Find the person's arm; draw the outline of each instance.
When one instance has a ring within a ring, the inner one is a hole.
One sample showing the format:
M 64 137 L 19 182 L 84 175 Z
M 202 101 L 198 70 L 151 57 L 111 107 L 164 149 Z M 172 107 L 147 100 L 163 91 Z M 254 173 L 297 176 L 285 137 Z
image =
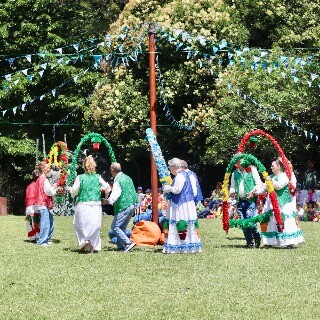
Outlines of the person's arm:
M 195 198 L 196 196 L 197 198 L 197 184 L 195 176 L 192 174 L 189 175 L 189 176 L 193 192 Z
M 73 198 L 79 194 L 80 188 L 80 180 L 79 176 L 77 176 L 73 185 L 69 190 L 72 197 Z
M 116 180 L 113 185 L 112 191 L 107 201 L 108 201 L 109 204 L 113 205 L 115 202 L 120 196 L 122 192 L 122 190 L 120 185 Z
M 273 185 L 276 190 L 280 190 L 281 189 L 287 185 L 288 185 L 289 181 L 289 180 L 286 174 L 285 173 L 281 173 L 278 177 L 273 177 L 272 181 L 273 183 Z
M 165 193 L 171 192 L 175 194 L 179 194 L 181 191 L 183 187 L 186 180 L 183 174 L 182 173 L 178 173 L 175 178 L 174 180 L 174 184 L 172 186 L 166 185 L 163 186 L 163 189 Z
M 48 179 L 47 178 L 44 182 L 44 191 L 47 196 L 53 196 L 55 195 L 57 190 L 51 185 Z
M 252 175 L 254 179 L 255 183 L 255 185 L 254 189 L 250 191 L 250 194 L 257 195 L 261 194 L 265 192 L 265 188 L 264 185 L 261 180 L 260 176 L 256 167 L 254 166 L 250 166 Z
M 111 188 L 109 184 L 100 176 L 99 177 L 99 182 L 101 186 L 102 189 L 104 189 L 106 194 L 109 194 L 111 190 Z
M 229 193 L 230 194 L 235 193 L 235 186 L 234 171 L 231 176 L 230 188 Z

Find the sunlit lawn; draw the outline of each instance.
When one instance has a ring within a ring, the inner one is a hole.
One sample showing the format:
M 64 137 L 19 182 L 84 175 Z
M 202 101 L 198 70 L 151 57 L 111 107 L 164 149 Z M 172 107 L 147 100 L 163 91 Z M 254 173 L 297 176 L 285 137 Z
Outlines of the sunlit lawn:
M 154 248 L 137 248 L 125 254 L 114 250 L 115 246 L 109 243 L 107 234 L 111 221 L 110 217 L 103 218 L 103 251 L 96 254 L 78 254 L 76 241 L 71 217 L 55 217 L 55 225 L 54 242 L 51 247 L 38 247 L 26 241 L 26 233 L 23 217 L 8 216 L 0 218 L 1 227 L 0 232 L 1 247 L 0 269 L 1 273 L 0 288 L 0 319 L 181 319 L 244 319 L 248 320 L 263 319 L 320 319 L 319 238 L 320 223 L 300 223 L 307 242 L 294 249 L 245 249 L 241 247 L 245 242 L 239 229 L 232 229 L 227 237 L 222 229 L 220 220 L 200 220 L 204 250 L 203 254 L 189 255 L 165 255 L 161 253 L 161 246 Z

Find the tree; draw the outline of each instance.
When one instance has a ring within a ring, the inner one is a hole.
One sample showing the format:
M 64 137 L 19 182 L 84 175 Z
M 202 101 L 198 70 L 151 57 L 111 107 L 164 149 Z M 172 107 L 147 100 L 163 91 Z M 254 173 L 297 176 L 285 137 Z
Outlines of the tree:
M 94 63 L 93 54 L 100 54 L 104 47 L 98 44 L 105 39 L 103 33 L 116 18 L 124 5 L 125 1 L 82 1 L 20 0 L 18 1 L 2 1 L 0 12 L 1 25 L 0 30 L 0 37 L 1 59 L 0 63 L 1 79 L 0 101 L 1 135 L 9 141 L 14 140 L 17 147 L 15 151 L 5 148 L 0 156 L 0 165 L 11 162 L 15 164 L 13 172 L 26 183 L 31 172 L 29 163 L 34 163 L 34 159 L 30 159 L 30 155 L 34 154 L 34 141 L 44 133 L 48 148 L 55 141 L 63 139 L 63 134 L 68 132 L 69 147 L 72 149 L 76 144 L 81 133 L 82 113 L 82 106 L 86 103 L 84 99 L 89 97 L 97 81 L 102 77 L 103 73 Z M 79 125 L 69 124 L 68 130 L 64 130 L 64 126 L 51 126 L 58 123 L 67 116 Z M 23 148 L 19 152 L 21 146 L 30 147 L 29 154 Z
M 317 46 L 319 42 L 318 21 L 319 5 L 314 3 L 281 1 L 253 1 L 222 1 L 216 0 L 196 2 L 174 0 L 176 1 L 131 1 L 110 30 L 117 32 L 124 24 L 132 28 L 139 23 L 155 19 L 158 29 L 156 46 L 159 56 L 159 63 L 165 90 L 158 82 L 158 124 L 170 124 L 161 111 L 162 107 L 161 100 L 164 95 L 173 116 L 184 124 L 195 123 L 193 131 L 180 131 L 173 127 L 159 127 L 159 138 L 165 157 L 178 156 L 189 159 L 194 164 L 214 166 L 218 164 L 225 164 L 235 151 L 243 134 L 257 127 L 272 132 L 291 157 L 295 157 L 302 143 L 306 145 L 306 152 L 314 151 L 315 140 L 309 143 L 301 132 L 297 133 L 284 123 L 280 124 L 270 117 L 275 114 L 305 130 L 310 130 L 319 135 L 318 116 L 306 120 L 305 114 L 310 110 L 316 110 L 318 103 L 317 85 L 319 78 L 309 86 L 311 73 L 320 74 L 317 63 L 318 55 L 311 51 L 291 50 L 296 46 L 304 47 Z M 143 57 L 136 63 L 131 63 L 129 67 L 120 66 L 112 83 L 97 89 L 90 106 L 100 116 L 95 118 L 87 117 L 91 128 L 102 128 L 114 146 L 120 144 L 127 158 L 134 158 L 137 147 L 147 155 L 141 127 L 148 122 L 147 106 L 130 103 L 138 92 L 142 103 L 141 94 L 148 95 L 147 57 Z M 131 114 L 139 128 L 140 135 L 130 126 L 121 126 L 130 115 L 130 110 L 135 110 Z M 267 160 L 274 156 L 268 147 L 264 146 L 258 154 Z M 116 91 L 125 92 L 127 105 L 113 96 Z M 243 98 L 244 93 L 266 108 L 261 109 Z M 296 23 L 302 15 L 304 20 L 310 14 L 313 20 L 307 25 L 303 23 Z M 263 46 L 267 54 L 267 58 L 261 59 L 262 49 L 250 46 Z M 305 61 L 306 65 L 295 62 L 295 58 Z M 224 39 L 227 43 L 226 47 L 219 46 Z M 287 62 L 281 62 L 283 55 L 288 58 Z M 313 61 L 308 61 L 310 54 L 313 54 Z M 213 46 L 218 47 L 218 52 L 213 52 Z M 103 117 L 104 126 L 97 118 Z M 237 89 L 241 91 L 241 96 L 236 95 Z M 149 50 L 144 42 L 144 51 Z M 134 145 L 135 149 L 124 147 Z M 221 172 L 217 179 L 223 178 Z M 272 72 L 267 71 L 272 65 Z M 276 69 L 274 63 L 279 64 Z M 229 84 L 232 89 L 227 90 Z

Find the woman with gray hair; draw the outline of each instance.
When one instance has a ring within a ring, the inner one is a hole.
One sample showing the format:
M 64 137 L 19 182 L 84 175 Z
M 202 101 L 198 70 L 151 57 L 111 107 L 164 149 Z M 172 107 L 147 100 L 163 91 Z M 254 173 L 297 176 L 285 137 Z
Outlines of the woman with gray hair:
M 163 191 L 170 194 L 168 199 L 170 199 L 166 214 L 167 216 L 168 233 L 165 242 L 163 250 L 164 253 L 196 253 L 202 251 L 202 246 L 197 232 L 198 226 L 197 213 L 192 186 L 189 175 L 182 168 L 181 160 L 177 158 L 173 158 L 168 163 L 170 172 L 175 176 L 172 186 L 166 185 L 163 186 Z

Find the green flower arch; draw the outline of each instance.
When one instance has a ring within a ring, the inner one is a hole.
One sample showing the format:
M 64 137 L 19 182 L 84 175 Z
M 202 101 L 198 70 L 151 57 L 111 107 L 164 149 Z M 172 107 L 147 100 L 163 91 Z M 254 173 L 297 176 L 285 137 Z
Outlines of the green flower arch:
M 76 169 L 77 161 L 82 145 L 89 140 L 95 142 L 102 141 L 105 145 L 108 151 L 110 159 L 112 163 L 117 162 L 117 161 L 112 148 L 109 142 L 102 135 L 95 133 L 89 133 L 83 137 L 77 147 L 73 155 L 70 170 L 68 181 L 68 186 L 72 185 L 75 179 L 76 173 Z

